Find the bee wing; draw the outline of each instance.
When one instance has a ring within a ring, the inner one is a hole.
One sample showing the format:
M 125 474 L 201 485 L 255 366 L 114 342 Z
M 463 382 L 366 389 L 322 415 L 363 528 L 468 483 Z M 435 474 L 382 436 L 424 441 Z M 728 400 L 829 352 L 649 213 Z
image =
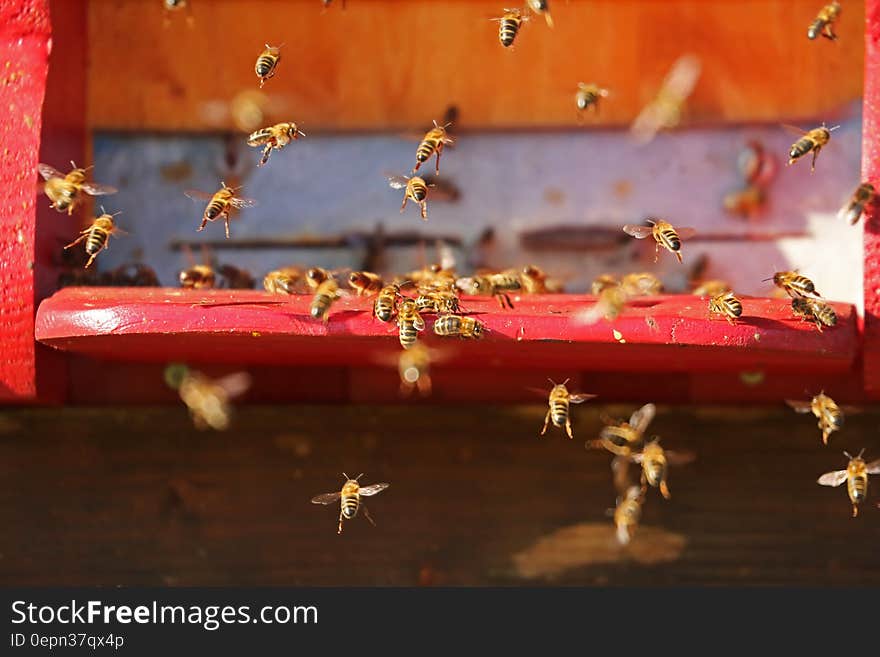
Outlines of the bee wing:
M 337 492 L 321 494 L 316 496 L 311 499 L 311 503 L 315 504 L 319 504 L 326 505 L 333 503 L 339 500 L 341 496 L 341 492 L 337 490 Z
M 633 225 L 627 224 L 622 227 L 624 232 L 638 239 L 643 239 L 651 235 L 654 227 L 649 226 Z
M 608 303 L 600 298 L 594 305 L 587 309 L 576 314 L 574 319 L 577 322 L 584 324 L 593 324 L 603 319 L 608 309 Z
M 835 487 L 839 486 L 847 480 L 847 470 L 839 470 L 826 473 L 818 478 L 817 483 L 824 486 L 830 486 Z
M 199 190 L 190 189 L 184 192 L 186 196 L 195 201 L 205 201 L 209 200 L 213 198 L 213 194 L 204 192 Z
M 234 398 L 243 394 L 250 388 L 252 381 L 251 376 L 243 371 L 238 373 L 232 374 L 219 379 L 216 383 L 226 394 L 230 398 Z
M 371 496 L 375 495 L 389 487 L 391 483 L 379 483 L 364 487 L 359 489 L 359 494 L 362 496 Z
M 806 413 L 811 412 L 811 402 L 804 401 L 800 400 L 786 400 L 786 403 L 791 407 L 798 413 Z
M 579 393 L 570 395 L 569 399 L 570 403 L 578 404 L 593 398 L 598 395 L 592 394 Z
M 788 132 L 795 135 L 801 136 L 806 135 L 808 131 L 806 131 L 796 126 L 788 124 L 781 124 L 784 129 Z
M 653 403 L 645 404 L 645 405 L 633 413 L 630 419 L 629 423 L 637 432 L 642 433 L 646 430 L 648 426 L 653 419 L 656 413 L 656 407 Z
M 114 187 L 106 185 L 103 185 L 92 182 L 90 183 L 83 183 L 81 186 L 82 190 L 93 196 L 107 195 L 117 193 L 118 190 Z
M 253 199 L 245 197 L 234 197 L 230 200 L 230 204 L 237 208 L 253 207 L 259 204 L 257 201 Z
M 880 459 L 871 462 L 866 465 L 866 469 L 868 474 L 880 474 Z
M 51 178 L 65 178 L 64 174 L 63 174 L 53 167 L 49 165 L 42 163 L 38 163 L 38 171 L 45 181 Z
M 406 187 L 408 180 L 407 178 L 401 175 L 391 175 L 386 177 L 390 186 L 395 189 L 402 189 Z
M 670 465 L 685 465 L 696 460 L 696 454 L 687 450 L 683 451 L 678 451 L 664 450 L 667 461 Z
M 681 227 L 675 229 L 681 239 L 688 239 L 692 237 L 696 234 L 696 229 L 691 227 Z
M 547 397 L 548 393 L 548 390 L 535 387 L 527 387 L 527 390 L 541 396 L 546 397 Z

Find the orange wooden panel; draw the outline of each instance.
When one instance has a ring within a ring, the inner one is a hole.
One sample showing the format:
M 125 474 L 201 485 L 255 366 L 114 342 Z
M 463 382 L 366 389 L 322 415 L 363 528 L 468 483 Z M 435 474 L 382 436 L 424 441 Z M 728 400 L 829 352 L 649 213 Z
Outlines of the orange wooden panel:
M 614 91 L 603 107 L 599 122 L 618 125 L 630 122 L 656 91 L 671 63 L 684 52 L 701 56 L 704 71 L 690 104 L 691 122 L 780 120 L 816 117 L 832 119 L 836 109 L 860 96 L 862 87 L 864 2 L 847 2 L 837 28 L 839 41 L 808 40 L 805 31 L 823 2 L 815 0 L 554 0 L 555 30 L 536 19 L 525 25 L 511 51 L 498 44 L 497 23 L 488 21 L 505 3 L 499 0 L 350 0 L 346 11 L 336 4 L 324 12 L 320 0 L 192 0 L 192 22 L 183 14 L 166 15 L 158 0 L 92 0 L 90 8 L 90 123 L 94 129 L 211 130 L 232 128 L 231 116 L 206 114 L 206 108 L 223 107 L 240 92 L 259 87 L 252 66 L 264 43 L 286 43 L 278 73 L 264 88 L 272 104 L 267 121 L 290 117 L 313 130 L 398 129 L 424 125 L 454 102 L 461 111 L 461 125 L 468 128 L 503 127 L 577 126 L 573 97 L 578 81 L 602 83 Z

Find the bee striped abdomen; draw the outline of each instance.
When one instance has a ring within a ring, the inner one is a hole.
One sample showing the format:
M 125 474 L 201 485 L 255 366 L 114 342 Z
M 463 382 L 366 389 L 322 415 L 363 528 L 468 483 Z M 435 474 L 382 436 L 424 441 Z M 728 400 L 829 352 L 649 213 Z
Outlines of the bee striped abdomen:
M 101 251 L 105 246 L 111 234 L 105 229 L 98 227 L 93 227 L 90 232 L 87 240 L 85 249 L 87 254 L 94 255 Z
M 665 462 L 658 460 L 652 460 L 645 465 L 645 474 L 648 481 L 652 486 L 656 486 L 665 478 L 666 466 Z
M 427 185 L 421 180 L 412 179 L 410 184 L 412 197 L 415 201 L 420 202 L 424 201 L 427 195 Z
M 347 519 L 353 519 L 357 514 L 359 507 L 359 495 L 344 496 L 341 502 L 341 511 L 343 516 Z
M 501 44 L 505 47 L 509 47 L 513 44 L 521 24 L 521 19 L 518 17 L 510 16 L 506 16 L 500 20 L 499 37 Z
M 867 492 L 868 480 L 867 475 L 859 475 L 848 479 L 848 491 L 850 499 L 854 504 L 858 504 L 865 499 Z
M 222 215 L 225 211 L 227 207 L 227 200 L 216 197 L 210 201 L 205 211 L 205 216 L 212 219 Z
M 814 146 L 814 141 L 805 137 L 798 140 L 792 147 L 790 153 L 790 158 L 793 160 L 798 158 L 810 152 Z
M 569 405 L 567 401 L 561 400 L 554 400 L 550 402 L 551 418 L 554 425 L 558 427 L 565 425 L 569 414 Z
M 420 144 L 417 150 L 416 158 L 419 163 L 423 163 L 428 160 L 431 156 L 438 148 L 442 142 L 442 138 L 434 134 L 434 131 L 430 131 Z
M 681 241 L 677 233 L 672 229 L 666 229 L 659 232 L 659 237 L 662 244 L 668 249 L 675 252 L 680 250 L 681 246 Z
M 433 326 L 435 334 L 442 336 L 454 336 L 460 334 L 462 326 L 462 321 L 461 317 L 453 315 L 448 315 L 438 318 L 435 322 Z
M 311 305 L 310 311 L 313 318 L 319 318 L 323 317 L 329 308 L 332 302 L 330 295 L 321 293 L 315 295 Z
M 402 320 L 400 323 L 399 340 L 401 345 L 404 349 L 408 349 L 415 345 L 418 337 L 418 331 L 412 320 Z
M 255 67 L 255 73 L 261 78 L 268 78 L 272 74 L 275 67 L 277 65 L 278 57 L 273 55 L 264 54 L 258 57 Z

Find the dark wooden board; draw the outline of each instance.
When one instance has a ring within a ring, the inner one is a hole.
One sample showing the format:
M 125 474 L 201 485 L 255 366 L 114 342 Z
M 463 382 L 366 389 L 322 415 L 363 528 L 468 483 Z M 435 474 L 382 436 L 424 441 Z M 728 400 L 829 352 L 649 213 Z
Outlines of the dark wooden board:
M 845 490 L 819 487 L 814 481 L 822 472 L 846 466 L 841 450 L 867 448 L 869 457 L 880 456 L 876 411 L 848 418 L 848 426 L 823 449 L 814 419 L 786 410 L 662 409 L 652 427 L 670 449 L 692 449 L 699 459 L 670 473 L 672 500 L 665 502 L 652 490 L 646 507 L 644 528 L 627 556 L 611 549 L 611 528 L 604 511 L 614 503 L 606 453 L 584 451 L 583 440 L 594 436 L 602 409 L 621 416 L 632 407 L 604 408 L 589 404 L 575 408 L 573 441 L 554 430 L 539 438 L 544 409 L 538 406 L 433 408 L 330 406 L 253 407 L 241 410 L 233 431 L 223 435 L 193 431 L 183 409 L 21 410 L 0 414 L 0 585 L 139 585 L 524 585 L 549 583 L 571 585 L 880 585 L 877 548 L 880 526 L 876 480 L 860 517 L 852 520 Z M 340 486 L 343 470 L 368 482 L 389 481 L 393 486 L 369 502 L 377 528 L 358 517 L 336 536 L 336 508 L 310 505 L 311 496 Z M 531 548 L 540 540 L 550 541 L 541 558 Z M 645 565 L 652 556 L 672 560 Z M 613 563 L 587 563 L 603 556 Z

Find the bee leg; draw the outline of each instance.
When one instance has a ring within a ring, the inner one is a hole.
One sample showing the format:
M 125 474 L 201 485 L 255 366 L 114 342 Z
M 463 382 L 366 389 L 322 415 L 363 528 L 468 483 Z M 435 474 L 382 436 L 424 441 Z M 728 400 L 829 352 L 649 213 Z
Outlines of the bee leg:
M 676 251 L 674 252 L 677 258 L 680 263 L 684 263 L 683 262 L 682 256 L 680 251 Z
M 74 241 L 64 247 L 65 250 L 70 248 L 76 245 L 86 239 L 88 235 L 88 231 L 83 231 L 79 237 Z
M 343 530 L 343 525 L 344 517 L 341 511 L 340 512 L 340 513 L 338 521 L 338 529 L 337 534 L 340 536 Z
M 376 524 L 373 520 L 369 513 L 368 509 L 365 504 L 361 503 L 361 507 L 363 508 L 364 515 L 367 520 L 376 528 Z
M 435 175 L 439 175 L 439 167 L 440 159 L 442 151 L 442 142 L 436 150 L 435 171 Z
M 86 264 L 84 268 L 89 268 L 89 267 L 93 262 L 97 256 L 100 251 L 99 249 L 99 251 L 91 255 Z
M 647 478 L 643 468 L 641 475 L 640 481 L 641 487 L 641 495 L 643 496 L 647 493 L 648 485 Z
M 855 504 L 853 504 L 853 513 L 852 517 L 854 518 L 858 516 L 858 506 Z
M 420 204 L 421 210 L 421 216 L 424 221 L 427 221 L 428 217 L 427 216 L 427 202 L 423 200 Z
M 567 436 L 568 434 L 569 439 L 573 439 L 573 436 L 571 426 L 570 416 L 566 416 L 565 429 Z
M 230 238 L 229 221 L 229 217 L 227 214 L 224 219 L 225 229 L 226 238 L 228 239 Z
M 405 194 L 401 205 L 400 212 L 403 213 L 405 209 L 407 202 L 408 198 Z
M 667 500 L 671 498 L 671 495 L 668 488 L 666 481 L 665 480 L 661 480 L 659 488 L 662 495 Z
M 539 435 L 545 435 L 546 432 L 550 421 L 551 413 L 549 409 L 545 417 L 545 422 L 542 430 Z
M 821 149 L 821 146 L 818 146 L 814 148 L 811 166 L 811 173 L 815 171 L 815 163 L 818 155 Z
M 271 154 L 273 146 L 270 144 L 264 148 L 262 155 L 259 165 L 257 165 L 261 167 L 266 164 Z
M 659 250 L 660 246 L 658 242 L 655 247 L 655 254 L 654 263 L 657 263 L 659 258 Z
M 205 229 L 208 219 L 204 216 L 200 225 L 197 230 L 199 232 Z

